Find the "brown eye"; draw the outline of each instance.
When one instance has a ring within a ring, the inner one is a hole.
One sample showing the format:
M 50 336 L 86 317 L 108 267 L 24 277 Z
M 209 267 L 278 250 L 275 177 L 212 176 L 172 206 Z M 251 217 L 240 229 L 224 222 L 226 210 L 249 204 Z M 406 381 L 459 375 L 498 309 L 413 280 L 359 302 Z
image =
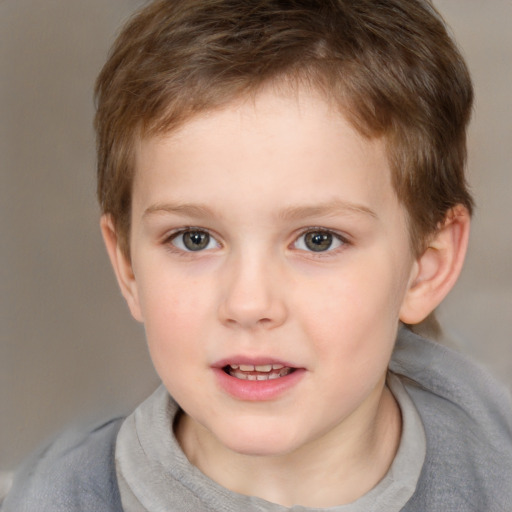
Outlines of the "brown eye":
M 210 238 L 208 233 L 199 231 L 195 231 L 191 232 L 187 232 L 183 234 L 183 241 L 186 248 L 192 251 L 196 251 L 204 249 L 208 246 Z
M 311 230 L 301 235 L 294 244 L 296 249 L 313 252 L 327 252 L 337 248 L 343 245 L 346 241 L 340 236 L 327 230 Z
M 305 235 L 304 242 L 307 248 L 312 251 L 318 252 L 325 251 L 331 248 L 333 241 L 333 235 L 328 232 L 310 232 Z
M 208 232 L 200 230 L 187 230 L 179 233 L 173 237 L 171 243 L 176 247 L 184 251 L 190 251 L 195 252 L 213 248 L 217 246 L 215 240 L 210 236 Z

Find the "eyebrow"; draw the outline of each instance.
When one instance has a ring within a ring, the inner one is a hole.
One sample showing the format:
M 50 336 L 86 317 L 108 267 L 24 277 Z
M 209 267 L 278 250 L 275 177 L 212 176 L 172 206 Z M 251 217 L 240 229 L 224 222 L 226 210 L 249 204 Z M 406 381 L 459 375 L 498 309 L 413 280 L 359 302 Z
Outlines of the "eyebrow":
M 346 201 L 336 199 L 325 203 L 310 205 L 300 205 L 287 207 L 278 213 L 277 217 L 282 220 L 287 221 L 293 221 L 318 216 L 324 217 L 328 216 L 352 214 L 354 213 L 367 215 L 373 218 L 377 218 L 377 214 L 371 209 L 363 205 Z M 143 213 L 143 217 L 154 214 L 166 214 L 164 213 L 183 215 L 194 218 L 214 217 L 218 216 L 215 211 L 206 205 L 187 203 L 158 203 L 147 208 Z
M 153 214 L 159 214 L 164 213 L 184 215 L 189 217 L 202 218 L 206 216 L 215 216 L 215 212 L 207 206 L 199 204 L 179 203 L 174 204 L 172 203 L 158 203 L 147 208 L 143 213 L 143 217 Z
M 363 205 L 336 199 L 328 202 L 317 205 L 303 205 L 287 207 L 279 214 L 279 218 L 288 221 L 298 220 L 310 217 L 321 216 L 321 217 L 328 216 L 352 214 L 354 213 L 367 215 L 373 218 L 377 218 L 378 217 L 375 211 Z

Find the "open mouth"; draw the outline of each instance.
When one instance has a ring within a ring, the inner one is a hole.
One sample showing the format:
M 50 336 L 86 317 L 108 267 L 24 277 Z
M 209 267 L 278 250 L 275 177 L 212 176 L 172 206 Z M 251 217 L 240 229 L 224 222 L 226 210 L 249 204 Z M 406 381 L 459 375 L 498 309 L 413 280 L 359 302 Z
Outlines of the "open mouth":
M 294 372 L 297 369 L 277 364 L 256 365 L 234 364 L 230 364 L 223 367 L 223 371 L 232 377 L 243 380 L 254 381 L 264 381 L 276 379 L 286 376 Z

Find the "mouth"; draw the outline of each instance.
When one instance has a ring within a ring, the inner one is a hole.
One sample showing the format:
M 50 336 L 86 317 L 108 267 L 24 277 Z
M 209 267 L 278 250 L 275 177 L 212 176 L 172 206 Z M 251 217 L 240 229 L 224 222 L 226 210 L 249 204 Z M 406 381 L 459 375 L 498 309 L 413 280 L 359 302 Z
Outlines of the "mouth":
M 243 356 L 233 356 L 213 365 L 214 374 L 221 389 L 236 400 L 259 402 L 275 400 L 292 391 L 307 374 L 307 369 L 296 367 L 288 362 L 263 358 L 254 359 Z
M 228 364 L 221 369 L 229 376 L 242 380 L 251 381 L 265 381 L 278 379 L 286 376 L 296 371 L 296 368 L 285 366 L 281 364 L 265 364 L 261 365 L 239 364 Z

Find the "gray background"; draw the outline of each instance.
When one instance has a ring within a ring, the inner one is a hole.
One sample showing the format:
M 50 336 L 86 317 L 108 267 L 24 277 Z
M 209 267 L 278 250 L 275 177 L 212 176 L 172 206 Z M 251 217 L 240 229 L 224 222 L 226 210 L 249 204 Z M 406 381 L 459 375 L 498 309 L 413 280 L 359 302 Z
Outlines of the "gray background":
M 64 424 L 127 411 L 158 385 L 145 348 L 143 329 L 130 318 L 118 291 L 101 242 L 98 226 L 99 213 L 95 201 L 92 85 L 120 23 L 141 1 L 132 0 L 0 0 L 0 243 L 0 470 L 14 467 L 27 452 Z M 510 331 L 512 327 L 512 181 L 511 94 L 512 2 L 508 0 L 439 0 L 435 3 L 446 17 L 472 69 L 477 93 L 476 108 L 470 136 L 470 178 L 478 203 L 469 255 L 461 280 L 439 313 L 449 339 L 491 368 L 495 375 L 512 388 L 512 360 Z

